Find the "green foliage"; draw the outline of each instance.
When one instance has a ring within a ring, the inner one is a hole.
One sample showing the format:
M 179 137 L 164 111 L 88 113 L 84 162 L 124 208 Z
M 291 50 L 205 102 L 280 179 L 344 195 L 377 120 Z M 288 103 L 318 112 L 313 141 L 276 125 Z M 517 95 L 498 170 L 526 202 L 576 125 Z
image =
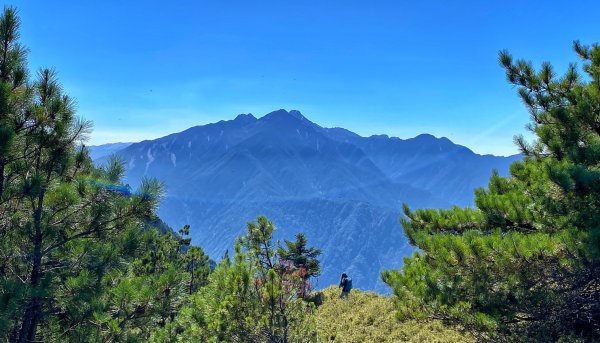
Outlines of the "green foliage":
M 186 252 L 184 256 L 184 261 L 187 267 L 187 270 L 190 274 L 190 280 L 188 286 L 188 290 L 189 294 L 192 294 L 208 283 L 208 277 L 210 273 L 210 264 L 208 255 L 205 255 L 202 249 L 198 247 L 190 247 Z
M 293 264 L 289 265 L 289 260 L 281 258 L 292 256 L 292 252 L 281 247 L 276 249 L 271 239 L 275 226 L 266 217 L 258 217 L 256 222 L 249 222 L 247 232 L 236 244 L 232 262 L 226 256 L 210 275 L 208 284 L 190 297 L 189 304 L 183 308 L 173 324 L 156 333 L 154 341 L 250 342 L 316 342 L 316 333 L 313 314 L 314 304 L 305 301 L 299 296 L 306 279 L 304 274 L 298 274 Z M 313 248 L 307 248 L 305 238 L 302 242 L 303 249 L 312 253 L 318 251 Z M 315 253 L 309 257 L 300 252 L 298 259 L 315 258 Z
M 295 242 L 287 240 L 285 240 L 286 249 L 279 247 L 278 252 L 280 258 L 283 263 L 288 262 L 292 264 L 288 267 L 294 268 L 302 279 L 302 287 L 299 295 L 304 298 L 306 294 L 310 291 L 310 283 L 308 282 L 311 277 L 316 277 L 320 275 L 320 263 L 317 257 L 321 254 L 321 250 L 313 247 L 307 247 L 308 242 L 307 239 L 303 233 L 297 233 Z
M 147 224 L 156 221 L 155 211 L 162 192 L 162 184 L 155 180 L 144 180 L 137 191 L 132 192 L 120 182 L 125 170 L 120 160 L 112 159 L 102 169 L 93 165 L 83 144 L 91 127 L 90 123 L 75 116 L 73 100 L 65 94 L 53 69 L 43 69 L 30 81 L 26 66 L 26 49 L 19 44 L 19 20 L 14 8 L 6 7 L 0 17 L 0 340 L 14 342 L 37 341 L 143 341 L 149 338 L 150 332 L 171 322 L 188 294 L 205 284 L 209 268 L 208 259 L 199 248 L 188 248 L 190 240 L 171 233 L 159 233 Z
M 506 52 L 500 52 L 500 63 L 505 68 L 509 82 L 519 87 L 519 94 L 531 113 L 532 121 L 529 127 L 538 139 L 529 145 L 521 136 L 515 139 L 526 158 L 511 165 L 511 177 L 503 178 L 494 173 L 486 189 L 478 189 L 475 193 L 476 208 L 440 210 L 411 210 L 405 205 L 405 218 L 402 223 L 411 242 L 421 249 L 411 258 L 405 258 L 403 270 L 383 272 L 383 280 L 393 288 L 397 299 L 398 316 L 402 319 L 430 317 L 461 325 L 477 332 L 480 339 L 531 341 L 552 341 L 578 339 L 585 341 L 600 339 L 600 208 L 599 204 L 600 174 L 597 167 L 600 161 L 600 46 L 585 47 L 576 42 L 575 50 L 584 61 L 585 77 L 580 76 L 574 64 L 563 77 L 557 79 L 550 64 L 544 63 L 539 71 L 535 71 L 530 62 L 516 61 Z
M 324 302 L 315 312 L 319 338 L 319 342 L 342 342 L 346 343 L 379 342 L 383 343 L 388 342 L 475 342 L 471 335 L 447 328 L 439 322 L 429 320 L 425 321 L 410 320 L 398 322 L 395 311 L 393 298 L 370 292 L 363 292 L 359 290 L 352 290 L 348 299 L 340 299 L 338 287 L 331 287 L 323 290 Z
M 273 224 L 264 217 L 248 224 L 248 234 L 237 243 L 234 260 L 224 259 L 210 277 L 210 261 L 200 247 L 190 247 L 189 226 L 185 226 L 176 234 L 154 215 L 164 188 L 157 180 L 143 180 L 138 190 L 133 191 L 121 182 L 126 167 L 113 157 L 101 169 L 93 165 L 83 144 L 91 127 L 89 123 L 75 116 L 73 100 L 65 95 L 53 69 L 40 69 L 35 80 L 29 80 L 25 63 L 26 51 L 18 42 L 19 21 L 14 9 L 6 7 L 0 18 L 0 340 L 14 342 L 41 341 L 121 341 L 132 342 L 185 340 L 263 342 L 314 341 L 314 324 L 309 315 L 313 306 L 298 297 L 311 276 L 318 275 L 318 250 L 306 247 L 306 239 L 300 234 L 296 243 L 288 242 L 289 250 L 275 247 L 272 242 Z M 305 265 L 309 266 L 310 274 L 298 273 Z M 285 254 L 285 262 L 278 253 Z

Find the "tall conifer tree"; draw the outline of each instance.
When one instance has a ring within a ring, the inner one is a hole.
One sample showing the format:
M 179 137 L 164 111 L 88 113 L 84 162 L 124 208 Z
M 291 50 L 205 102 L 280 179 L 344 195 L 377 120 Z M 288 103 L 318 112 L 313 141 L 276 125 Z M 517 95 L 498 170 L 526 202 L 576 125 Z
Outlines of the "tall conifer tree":
M 600 340 L 600 170 L 600 45 L 588 47 L 575 42 L 574 49 L 583 61 L 583 76 L 572 63 L 563 77 L 558 77 L 549 63 L 544 63 L 538 71 L 528 62 L 514 59 L 505 51 L 500 53 L 499 59 L 510 83 L 517 86 L 520 95 L 531 114 L 530 130 L 538 137 L 533 143 L 527 143 L 521 136 L 515 139 L 524 156 L 524 160 L 512 164 L 510 177 L 501 177 L 494 173 L 487 188 L 475 191 L 475 208 L 453 208 L 449 210 L 411 210 L 405 206 L 404 229 L 411 242 L 421 250 L 411 258 L 406 258 L 402 271 L 388 271 L 383 274 L 384 281 L 391 286 L 397 296 L 400 316 L 404 318 L 430 316 L 479 331 L 482 338 L 531 341 L 551 341 L 566 339 Z
M 134 230 L 140 233 L 142 223 L 152 218 L 162 187 L 156 180 L 144 180 L 139 191 L 132 193 L 119 183 L 125 169 L 119 161 L 112 160 L 103 168 L 94 167 L 83 144 L 90 130 L 90 123 L 75 116 L 74 100 L 65 94 L 53 69 L 41 69 L 34 80 L 29 80 L 26 65 L 26 51 L 19 43 L 19 20 L 15 9 L 7 6 L 0 17 L 0 337 L 7 341 L 22 342 L 44 340 L 54 341 L 79 340 L 88 335 L 73 336 L 80 328 L 89 324 L 93 315 L 100 308 L 97 301 L 106 289 L 101 283 L 107 272 L 118 267 L 117 258 L 133 258 L 129 255 L 115 256 L 114 252 L 126 252 L 115 248 L 129 241 L 123 241 Z

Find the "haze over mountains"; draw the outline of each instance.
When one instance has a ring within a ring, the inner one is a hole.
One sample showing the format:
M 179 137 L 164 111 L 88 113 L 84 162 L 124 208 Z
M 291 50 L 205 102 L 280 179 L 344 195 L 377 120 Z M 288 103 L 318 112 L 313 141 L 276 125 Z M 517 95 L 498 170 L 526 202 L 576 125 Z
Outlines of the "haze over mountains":
M 218 260 L 245 229 L 245 222 L 264 214 L 277 225 L 276 238 L 291 238 L 296 232 L 305 232 L 311 244 L 322 249 L 322 275 L 318 281 L 319 288 L 337 282 L 341 271 L 349 272 L 357 288 L 387 291 L 379 277 L 381 270 L 400 267 L 403 257 L 414 251 L 405 238 L 399 223 L 401 204 L 406 202 L 412 207 L 448 207 L 452 205 L 472 205 L 473 189 L 485 185 L 493 168 L 507 175 L 509 163 L 521 157 L 517 155 L 509 157 L 482 156 L 445 138 L 437 138 L 427 134 L 404 140 L 384 135 L 363 137 L 342 128 L 324 128 L 310 121 L 297 111 L 277 110 L 258 119 L 250 114 L 242 114 L 231 120 L 195 127 L 157 139 L 130 144 L 91 147 L 92 155 L 99 164 L 112 152 L 122 158 L 127 167 L 126 182 L 135 188 L 143 176 L 155 177 L 165 182 L 168 192 L 159 211 L 161 218 L 175 229 L 190 223 L 193 243 L 202 247 L 213 259 Z

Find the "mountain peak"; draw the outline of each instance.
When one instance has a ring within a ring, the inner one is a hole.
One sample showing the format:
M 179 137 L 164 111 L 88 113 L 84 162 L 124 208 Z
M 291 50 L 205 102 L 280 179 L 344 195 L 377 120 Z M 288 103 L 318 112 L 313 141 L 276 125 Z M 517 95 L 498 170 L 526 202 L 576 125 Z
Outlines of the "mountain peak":
M 413 139 L 420 140 L 418 139 L 425 140 L 437 140 L 438 138 L 431 134 L 427 133 L 422 133 L 424 134 L 420 134 L 414 137 Z
M 257 118 L 255 117 L 250 113 L 246 114 L 241 114 L 237 115 L 234 121 L 244 123 L 249 123 L 253 122 L 257 120 Z
M 284 109 L 280 109 L 269 113 L 262 117 L 261 120 L 270 121 L 274 119 L 278 121 L 283 120 L 287 122 L 292 121 L 292 122 L 299 121 L 305 122 L 307 124 L 312 125 L 316 125 L 309 120 L 303 116 L 301 112 L 297 110 L 292 110 L 288 111 Z
M 272 117 L 287 116 L 289 115 L 289 112 L 287 110 L 283 109 L 278 109 L 280 110 L 277 110 L 270 112 L 263 117 L 264 118 Z

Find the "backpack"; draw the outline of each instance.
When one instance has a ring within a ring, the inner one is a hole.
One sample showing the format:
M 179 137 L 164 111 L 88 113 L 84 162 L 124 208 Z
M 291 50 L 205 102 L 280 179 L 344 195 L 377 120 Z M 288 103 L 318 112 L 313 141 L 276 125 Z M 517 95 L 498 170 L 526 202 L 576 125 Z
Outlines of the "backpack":
M 347 278 L 345 287 L 344 291 L 347 292 L 349 292 L 352 288 L 352 280 L 351 278 Z

